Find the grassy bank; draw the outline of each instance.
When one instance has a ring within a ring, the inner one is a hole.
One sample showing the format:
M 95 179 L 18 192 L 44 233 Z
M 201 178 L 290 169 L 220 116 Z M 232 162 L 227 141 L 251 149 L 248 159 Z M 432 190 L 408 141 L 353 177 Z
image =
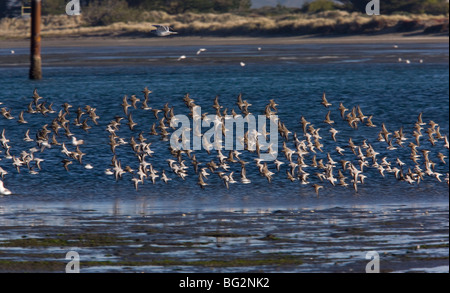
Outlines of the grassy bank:
M 437 34 L 448 34 L 448 16 L 422 15 L 391 15 L 369 16 L 365 14 L 340 11 L 329 11 L 312 14 L 304 13 L 296 13 L 270 16 L 252 15 L 238 15 L 229 13 L 219 14 L 208 13 L 204 14 L 188 13 L 173 15 L 158 11 L 144 11 L 125 21 L 114 22 L 106 25 L 92 25 L 92 21 L 89 15 L 71 16 L 64 15 L 42 16 L 42 37 L 70 37 L 93 36 L 148 36 L 153 28 L 151 24 L 168 24 L 182 36 L 295 36 L 315 34 L 324 35 L 343 35 L 381 33 L 410 32 Z M 4 18 L 0 20 L 0 39 L 20 39 L 27 38 L 30 33 L 30 19 Z

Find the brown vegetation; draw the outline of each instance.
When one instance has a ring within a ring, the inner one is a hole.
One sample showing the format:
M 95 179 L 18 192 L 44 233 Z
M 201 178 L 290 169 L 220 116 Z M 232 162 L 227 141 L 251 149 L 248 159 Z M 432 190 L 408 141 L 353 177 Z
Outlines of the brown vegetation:
M 312 14 L 304 13 L 299 13 L 269 16 L 254 15 L 250 14 L 245 16 L 229 13 L 219 14 L 207 13 L 203 14 L 189 13 L 171 15 L 161 11 L 143 11 L 131 21 L 116 22 L 106 25 L 92 25 L 89 20 L 89 15 L 72 16 L 62 15 L 56 15 L 42 16 L 42 37 L 102 36 L 118 36 L 149 35 L 153 24 L 166 24 L 174 28 L 180 35 L 187 36 L 291 36 L 314 34 L 349 34 L 372 33 L 413 32 L 438 33 L 448 33 L 448 16 L 416 15 L 390 15 L 370 16 L 355 12 L 351 13 L 343 11 L 329 11 Z M 2 18 L 0 22 L 0 39 L 7 39 L 15 38 L 20 39 L 28 37 L 30 33 L 30 19 L 10 18 Z

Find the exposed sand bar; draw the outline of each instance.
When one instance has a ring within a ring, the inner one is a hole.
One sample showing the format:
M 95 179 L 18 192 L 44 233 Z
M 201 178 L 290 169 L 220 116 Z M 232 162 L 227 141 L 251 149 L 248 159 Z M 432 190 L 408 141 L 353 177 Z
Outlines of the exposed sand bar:
M 443 35 L 435 35 L 389 34 L 381 35 L 364 35 L 342 36 L 307 36 L 285 37 L 183 37 L 179 36 L 163 38 L 149 36 L 148 38 L 134 38 L 124 37 L 116 38 L 94 37 L 66 38 L 51 38 L 42 40 L 42 47 L 74 47 L 78 46 L 83 47 L 110 46 L 184 46 L 188 45 L 192 46 L 209 45 L 253 45 L 290 44 L 358 44 L 395 43 L 449 43 L 449 36 Z M 19 40 L 2 40 L 0 43 L 0 48 L 20 48 L 29 47 L 29 40 L 25 39 Z
M 247 63 L 278 63 L 287 58 L 292 62 L 303 63 L 346 62 L 382 62 L 395 63 L 399 58 L 417 60 L 424 59 L 426 63 L 448 63 L 448 36 L 412 35 L 407 36 L 400 34 L 382 34 L 384 35 L 362 36 L 320 37 L 316 36 L 288 37 L 168 37 L 131 38 L 127 37 L 107 37 L 55 38 L 43 39 L 42 43 L 43 53 L 43 66 L 94 66 L 117 65 L 123 66 L 156 65 L 181 65 L 192 64 L 213 65 L 239 63 L 244 58 Z M 27 67 L 29 63 L 29 40 L 9 40 L 0 42 L 0 67 Z M 208 48 L 208 52 L 198 57 L 195 53 L 201 47 Z M 182 62 L 176 62 L 180 55 L 189 56 Z M 324 59 L 320 57 L 333 55 L 333 59 Z M 257 51 L 256 47 L 261 47 L 263 51 Z M 9 50 L 14 50 L 16 54 L 11 54 Z M 402 48 L 394 52 L 394 48 Z

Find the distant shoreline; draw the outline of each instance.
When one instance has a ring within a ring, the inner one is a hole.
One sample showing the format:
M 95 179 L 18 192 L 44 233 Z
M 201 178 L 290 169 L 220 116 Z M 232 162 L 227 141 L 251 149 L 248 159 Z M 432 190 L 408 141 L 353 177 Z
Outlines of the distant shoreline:
M 148 38 L 142 37 L 133 38 L 131 37 L 109 37 L 105 36 L 97 37 L 51 37 L 42 39 L 42 46 L 53 47 L 86 47 L 109 46 L 162 46 L 229 45 L 255 45 L 286 44 L 355 44 L 362 43 L 366 44 L 383 43 L 449 43 L 449 35 L 429 35 L 392 33 L 394 34 L 361 35 L 341 36 L 322 36 L 312 35 L 289 37 L 217 37 L 177 36 L 165 38 L 148 36 Z M 0 41 L 0 49 L 19 48 L 25 48 L 29 47 L 30 43 L 28 39 L 9 39 Z
M 219 45 L 234 44 L 288 44 L 361 42 L 365 43 L 391 41 L 392 37 L 410 42 L 427 42 L 441 38 L 448 42 L 448 15 L 405 15 L 401 14 L 389 15 L 369 16 L 363 13 L 351 13 L 343 11 L 327 11 L 313 14 L 307 13 L 289 13 L 278 15 L 242 15 L 230 13 L 217 14 L 211 13 L 188 13 L 172 15 L 159 11 L 144 11 L 140 18 L 132 17 L 127 20 L 101 23 L 95 22 L 89 14 L 84 14 L 75 17 L 64 15 L 48 15 L 42 17 L 41 34 L 43 40 L 55 44 L 62 43 L 81 43 L 85 46 L 89 45 L 96 46 L 97 41 L 123 44 L 130 40 L 140 43 L 144 40 L 154 46 L 181 45 L 189 44 L 196 45 L 209 45 L 210 40 Z M 0 22 L 0 43 L 8 43 L 12 41 L 26 41 L 30 35 L 30 21 L 26 19 L 2 18 Z M 163 24 L 172 27 L 179 35 L 163 38 L 157 37 L 151 32 L 156 24 Z

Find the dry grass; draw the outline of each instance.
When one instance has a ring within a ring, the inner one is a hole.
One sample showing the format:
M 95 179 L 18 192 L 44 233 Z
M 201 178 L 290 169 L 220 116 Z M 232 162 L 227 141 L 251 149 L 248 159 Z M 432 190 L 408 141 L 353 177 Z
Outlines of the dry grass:
M 171 26 L 182 35 L 190 36 L 195 35 L 216 35 L 221 36 L 242 35 L 256 35 L 263 36 L 278 35 L 339 34 L 428 30 L 432 27 L 436 28 L 430 32 L 448 32 L 448 16 L 416 15 L 392 15 L 370 16 L 358 13 L 350 13 L 342 11 L 331 11 L 314 14 L 290 14 L 274 16 L 264 16 L 252 15 L 242 16 L 228 13 L 222 14 L 201 14 L 189 13 L 177 15 L 172 15 L 159 11 L 146 11 L 141 13 L 132 21 L 120 22 L 102 26 L 91 26 L 83 19 L 83 15 L 79 16 L 56 15 L 56 16 L 43 16 L 41 29 L 43 37 L 92 36 L 100 35 L 105 36 L 112 36 L 142 34 L 147 34 L 153 29 L 152 24 L 166 24 Z M 20 39 L 28 37 L 30 32 L 30 21 L 26 19 L 13 19 L 5 18 L 0 21 L 0 38 L 5 39 L 16 38 Z

